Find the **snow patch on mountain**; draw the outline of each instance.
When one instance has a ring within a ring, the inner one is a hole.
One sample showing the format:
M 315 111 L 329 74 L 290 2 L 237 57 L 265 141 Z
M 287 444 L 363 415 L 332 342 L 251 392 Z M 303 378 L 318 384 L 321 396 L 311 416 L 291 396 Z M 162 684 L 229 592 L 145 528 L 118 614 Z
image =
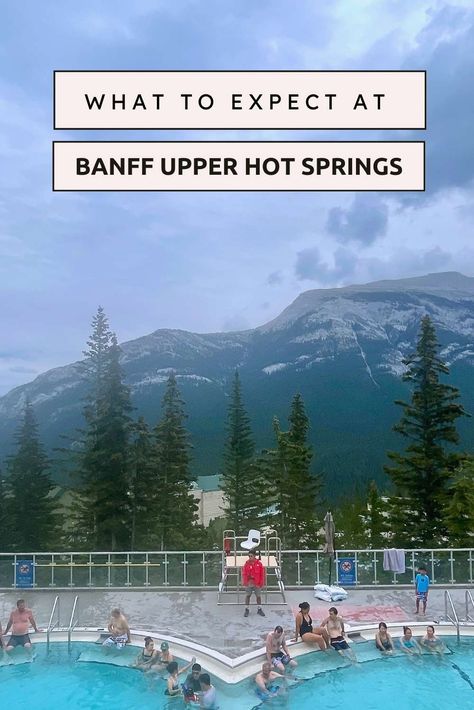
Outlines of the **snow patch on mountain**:
M 291 363 L 276 363 L 262 368 L 262 370 L 265 374 L 270 375 L 274 373 L 275 372 L 279 371 L 288 367 Z

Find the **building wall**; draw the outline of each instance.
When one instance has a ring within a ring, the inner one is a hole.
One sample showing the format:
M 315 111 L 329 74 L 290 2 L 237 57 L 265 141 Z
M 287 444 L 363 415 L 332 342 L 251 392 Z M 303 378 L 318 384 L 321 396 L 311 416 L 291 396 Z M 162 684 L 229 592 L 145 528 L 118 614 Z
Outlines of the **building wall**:
M 224 507 L 223 496 L 222 491 L 218 490 L 212 491 L 203 491 L 199 489 L 192 490 L 193 495 L 198 502 L 198 515 L 199 523 L 206 527 L 208 526 L 211 519 L 219 517 L 223 515 Z

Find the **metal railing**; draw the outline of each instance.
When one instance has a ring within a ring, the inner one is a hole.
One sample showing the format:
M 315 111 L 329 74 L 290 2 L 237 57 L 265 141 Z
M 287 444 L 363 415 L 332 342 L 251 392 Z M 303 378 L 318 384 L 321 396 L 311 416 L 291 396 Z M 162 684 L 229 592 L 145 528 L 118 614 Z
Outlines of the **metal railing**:
M 52 608 L 46 633 L 47 635 L 47 651 L 49 651 L 50 643 L 50 635 L 52 631 L 56 628 L 60 626 L 60 605 L 59 594 L 55 598 Z M 57 620 L 53 623 L 55 612 L 57 612 Z
M 71 613 L 70 618 L 68 629 L 68 651 L 71 652 L 71 639 L 72 633 L 76 627 L 79 621 L 79 618 L 75 616 L 79 597 L 76 594 L 74 601 Z
M 205 551 L 62 552 L 0 553 L 0 589 L 4 591 L 27 586 L 38 589 L 137 588 L 204 588 L 217 589 L 222 576 L 222 549 Z M 406 571 L 402 574 L 383 569 L 384 549 L 353 549 L 337 550 L 334 561 L 320 550 L 281 550 L 281 576 L 286 588 L 312 587 L 316 583 L 328 583 L 330 565 L 333 580 L 339 580 L 339 564 L 345 558 L 352 559 L 355 573 L 354 586 L 391 586 L 412 585 L 419 566 L 426 566 L 432 586 L 459 586 L 474 585 L 474 548 L 414 549 L 405 551 Z M 16 572 L 26 561 L 32 566 L 30 585 Z
M 460 641 L 460 623 L 457 614 L 450 592 L 446 589 L 444 593 L 445 609 L 445 619 L 453 624 L 456 628 L 457 636 L 457 640 L 459 644 Z M 451 609 L 451 615 L 448 611 L 448 602 Z

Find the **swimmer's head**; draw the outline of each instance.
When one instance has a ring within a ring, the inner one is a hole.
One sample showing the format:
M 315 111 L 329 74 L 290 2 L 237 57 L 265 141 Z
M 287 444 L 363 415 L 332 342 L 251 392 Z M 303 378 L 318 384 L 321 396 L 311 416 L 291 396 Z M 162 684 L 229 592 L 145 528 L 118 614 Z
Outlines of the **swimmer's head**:
M 169 663 L 166 668 L 167 672 L 171 675 L 175 673 L 178 669 L 178 665 L 176 661 L 173 661 Z
M 283 628 L 279 625 L 277 626 L 276 626 L 274 630 L 274 634 L 279 635 L 283 634 Z
M 263 663 L 262 668 L 262 672 L 264 675 L 268 675 L 271 671 L 271 666 L 270 662 L 267 661 Z
M 387 630 L 387 624 L 384 622 L 380 622 L 379 625 L 379 629 L 382 629 Z
M 199 677 L 202 689 L 205 690 L 209 687 L 210 687 L 211 683 L 209 674 L 205 673 L 202 673 Z
M 332 606 L 329 610 L 329 614 L 332 615 L 336 616 L 338 615 L 338 611 L 337 608 L 333 607 Z
M 310 606 L 308 602 L 303 602 L 299 604 L 299 606 L 300 610 L 305 613 L 310 610 Z
M 162 642 L 160 647 L 163 652 L 168 651 L 169 649 L 169 644 L 165 641 L 163 642 Z
M 144 640 L 145 646 L 148 649 L 153 649 L 154 645 L 154 641 L 152 637 L 147 636 Z

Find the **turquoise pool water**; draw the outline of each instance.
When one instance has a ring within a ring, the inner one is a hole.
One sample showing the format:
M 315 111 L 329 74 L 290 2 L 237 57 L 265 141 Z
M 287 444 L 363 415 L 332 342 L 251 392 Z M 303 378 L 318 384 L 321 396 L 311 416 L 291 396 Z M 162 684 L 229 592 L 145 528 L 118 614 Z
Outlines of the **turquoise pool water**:
M 287 708 L 291 710 L 311 710 L 315 708 L 361 710 L 426 710 L 453 708 L 474 708 L 474 639 L 464 639 L 459 646 L 451 638 L 446 640 L 450 653 L 440 658 L 426 655 L 414 661 L 405 657 L 380 658 L 374 651 L 372 643 L 356 644 L 355 649 L 361 662 L 354 666 L 343 664 L 336 654 L 312 653 L 301 660 L 297 670 L 298 681 L 289 683 L 288 693 L 264 704 L 263 708 Z M 51 644 L 48 656 L 44 644 L 36 644 L 36 658 L 30 663 L 3 665 L 6 656 L 0 656 L 0 687 L 1 707 L 16 708 L 30 707 L 36 710 L 139 710 L 181 710 L 186 707 L 181 699 L 169 699 L 164 695 L 165 681 L 161 678 L 151 678 L 142 672 L 124 667 L 94 662 L 82 662 L 78 659 L 102 658 L 103 649 L 88 643 L 74 643 L 69 656 L 66 644 Z M 259 703 L 249 680 L 232 686 L 215 681 L 221 710 L 249 710 Z M 126 648 L 127 660 L 137 655 L 135 649 Z M 22 660 L 23 651 L 19 649 L 15 661 Z

